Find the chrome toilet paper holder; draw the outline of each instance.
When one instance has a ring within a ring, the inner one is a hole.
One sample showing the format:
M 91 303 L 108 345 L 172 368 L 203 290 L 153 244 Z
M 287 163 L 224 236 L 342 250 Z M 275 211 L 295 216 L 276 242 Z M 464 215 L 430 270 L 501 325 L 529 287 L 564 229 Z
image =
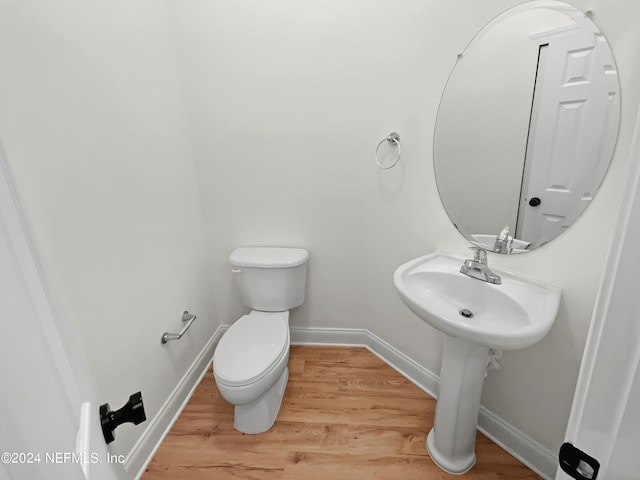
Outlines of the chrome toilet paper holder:
M 169 341 L 173 340 L 177 340 L 181 338 L 191 326 L 196 319 L 196 315 L 191 314 L 190 315 L 188 311 L 184 311 L 182 317 L 182 321 L 186 323 L 182 329 L 179 333 L 172 333 L 166 332 L 162 335 L 161 339 L 161 343 L 165 344 Z

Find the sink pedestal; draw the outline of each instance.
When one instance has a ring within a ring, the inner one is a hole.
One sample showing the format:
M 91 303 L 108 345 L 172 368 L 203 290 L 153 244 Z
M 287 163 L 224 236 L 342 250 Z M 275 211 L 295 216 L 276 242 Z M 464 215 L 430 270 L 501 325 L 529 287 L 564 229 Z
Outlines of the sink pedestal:
M 437 401 L 434 426 L 428 435 L 426 443 L 428 451 L 433 461 L 441 468 L 450 474 L 464 474 L 476 463 L 475 450 L 476 427 L 482 390 L 489 357 L 489 349 L 470 341 L 445 335 L 440 381 L 439 394 Z

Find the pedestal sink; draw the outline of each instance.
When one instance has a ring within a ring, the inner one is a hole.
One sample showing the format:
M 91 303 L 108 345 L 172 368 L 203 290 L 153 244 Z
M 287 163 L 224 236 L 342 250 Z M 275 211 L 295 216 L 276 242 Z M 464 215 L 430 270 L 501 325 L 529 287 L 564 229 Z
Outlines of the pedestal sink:
M 542 339 L 550 329 L 557 315 L 561 294 L 559 287 L 541 281 L 490 268 L 502 277 L 502 284 L 494 285 L 459 273 L 465 259 L 439 253 L 434 253 L 410 261 L 400 266 L 394 274 L 394 284 L 403 302 L 420 318 L 445 334 L 439 392 L 433 429 L 428 433 L 427 448 L 434 462 L 448 473 L 459 474 L 467 472 L 475 463 L 475 446 L 476 426 L 483 384 L 491 349 L 509 350 L 528 347 Z

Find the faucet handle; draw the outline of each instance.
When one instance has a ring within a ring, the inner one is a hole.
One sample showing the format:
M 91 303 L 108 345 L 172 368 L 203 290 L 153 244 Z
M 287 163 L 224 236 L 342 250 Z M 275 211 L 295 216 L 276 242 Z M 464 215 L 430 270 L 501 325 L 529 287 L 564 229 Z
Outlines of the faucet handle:
M 481 247 L 477 246 L 472 246 L 467 248 L 474 251 L 474 261 L 479 263 L 486 264 L 487 264 L 487 250 Z

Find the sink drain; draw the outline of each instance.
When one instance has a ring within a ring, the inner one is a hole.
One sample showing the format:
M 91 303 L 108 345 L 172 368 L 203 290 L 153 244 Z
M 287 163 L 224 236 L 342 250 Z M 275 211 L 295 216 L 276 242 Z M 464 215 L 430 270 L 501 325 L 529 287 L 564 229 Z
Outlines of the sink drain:
M 460 310 L 459 313 L 462 316 L 466 318 L 472 318 L 474 317 L 474 313 L 470 310 L 465 308 L 465 309 Z

